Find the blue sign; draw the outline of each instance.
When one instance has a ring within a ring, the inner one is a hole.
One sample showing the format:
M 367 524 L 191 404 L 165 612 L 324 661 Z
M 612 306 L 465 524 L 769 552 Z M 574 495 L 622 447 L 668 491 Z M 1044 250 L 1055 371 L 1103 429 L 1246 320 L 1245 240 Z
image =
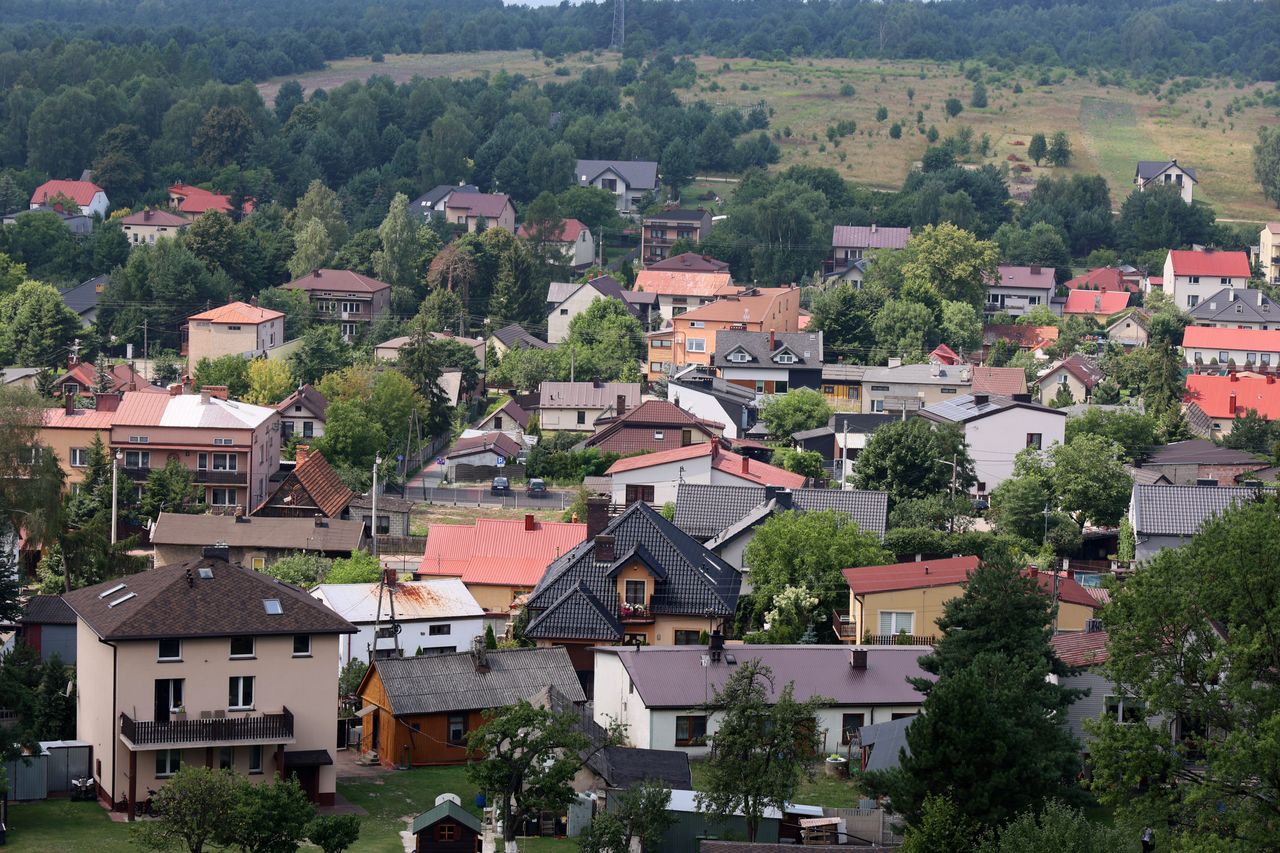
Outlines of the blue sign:
M 442 457 L 437 457 L 436 462 L 436 464 L 440 466 L 444 466 L 445 464 L 445 459 Z
M 498 456 L 496 462 L 496 466 L 500 468 L 505 467 L 506 463 L 506 458 L 502 456 Z

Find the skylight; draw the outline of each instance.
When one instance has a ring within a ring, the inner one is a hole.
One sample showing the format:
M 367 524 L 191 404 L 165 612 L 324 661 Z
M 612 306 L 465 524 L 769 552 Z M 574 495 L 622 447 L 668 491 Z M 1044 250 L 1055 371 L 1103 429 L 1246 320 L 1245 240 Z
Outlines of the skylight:
M 268 599 L 263 599 L 264 608 L 266 613 L 269 615 L 283 615 L 283 610 L 280 599 L 270 598 Z
M 126 588 L 126 583 L 120 583 L 102 592 L 98 596 L 99 599 L 104 599 Z
M 136 597 L 136 592 L 128 592 L 128 593 L 113 601 L 108 604 L 108 608 L 113 608 L 128 601 L 129 600 Z
M 212 567 L 200 567 L 198 570 L 199 577 L 203 579 L 213 579 L 214 576 Z

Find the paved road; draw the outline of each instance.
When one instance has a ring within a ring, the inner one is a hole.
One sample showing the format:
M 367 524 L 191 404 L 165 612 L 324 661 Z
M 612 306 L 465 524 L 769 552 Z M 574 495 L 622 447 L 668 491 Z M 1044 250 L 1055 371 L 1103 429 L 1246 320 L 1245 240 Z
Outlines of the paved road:
M 428 483 L 416 477 L 406 488 L 404 498 L 422 503 L 502 507 L 512 509 L 530 508 L 541 509 L 565 509 L 573 501 L 575 492 L 570 489 L 549 489 L 546 496 L 538 498 L 526 497 L 523 487 L 514 486 L 510 495 L 492 495 L 488 486 L 440 486 L 438 477 Z

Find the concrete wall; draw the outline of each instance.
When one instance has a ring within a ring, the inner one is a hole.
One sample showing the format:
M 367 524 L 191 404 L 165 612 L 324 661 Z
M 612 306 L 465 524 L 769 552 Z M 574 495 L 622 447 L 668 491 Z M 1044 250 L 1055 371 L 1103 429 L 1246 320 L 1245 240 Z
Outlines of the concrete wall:
M 667 392 L 668 400 L 696 417 L 719 422 L 725 424 L 724 438 L 738 438 L 742 436 L 742 425 L 729 415 L 716 397 L 698 389 L 686 387 L 678 387 L 669 384 Z
M 484 634 L 484 617 L 472 617 L 425 620 L 397 620 L 402 629 L 399 638 L 399 645 L 404 656 L 414 656 L 419 648 L 426 650 L 466 651 L 471 648 L 473 639 Z M 344 635 L 339 642 L 339 669 L 353 659 L 369 662 L 370 650 L 374 643 L 374 623 L 355 623 L 359 631 L 355 634 Z M 430 635 L 430 625 L 449 625 L 450 633 L 445 635 Z M 389 637 L 377 643 L 380 650 L 394 649 L 395 644 Z M 384 612 L 382 625 L 386 627 L 390 618 L 390 613 Z
M 182 231 L 185 226 L 175 226 L 151 224 L 123 224 L 122 229 L 130 245 L 153 244 L 158 240 L 176 237 Z
M 95 434 L 101 436 L 105 446 L 110 441 L 109 430 L 53 428 L 45 427 L 40 430 L 40 441 L 56 455 L 69 486 L 82 482 L 85 475 L 85 467 L 71 467 L 71 448 L 82 448 L 87 451 L 92 445 Z M 111 451 L 104 447 L 107 451 L 109 459 Z
M 1089 392 L 1084 383 L 1064 368 L 1060 367 L 1040 379 L 1038 383 L 1040 401 L 1046 405 L 1052 402 L 1058 392 L 1058 388 L 1064 382 L 1072 394 L 1074 402 L 1079 403 L 1085 402 Z
M 595 432 L 595 420 L 605 412 L 604 408 L 567 409 L 559 408 L 545 408 L 538 411 L 540 428 L 544 431 L 562 431 Z M 585 423 L 579 424 L 576 417 L 579 411 L 585 412 Z
M 188 362 L 192 369 L 203 358 L 215 359 L 227 355 L 242 355 L 246 353 L 260 353 L 283 344 L 285 339 L 284 318 L 280 317 L 257 324 L 233 324 L 204 321 L 193 321 L 188 324 Z
M 1037 432 L 1042 436 L 1041 447 L 1046 450 L 1053 444 L 1065 442 L 1065 414 L 1017 407 L 964 424 L 966 444 L 974 461 L 977 481 L 985 485 L 986 494 L 1013 475 L 1014 456 L 1026 446 L 1026 435 Z

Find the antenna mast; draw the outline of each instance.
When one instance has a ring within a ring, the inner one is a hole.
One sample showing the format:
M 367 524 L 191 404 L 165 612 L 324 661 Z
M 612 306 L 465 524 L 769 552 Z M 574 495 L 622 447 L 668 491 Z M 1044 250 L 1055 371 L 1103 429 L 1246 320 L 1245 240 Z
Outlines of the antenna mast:
M 625 0 L 614 0 L 614 10 L 610 48 L 612 50 L 623 50 L 625 39 Z

